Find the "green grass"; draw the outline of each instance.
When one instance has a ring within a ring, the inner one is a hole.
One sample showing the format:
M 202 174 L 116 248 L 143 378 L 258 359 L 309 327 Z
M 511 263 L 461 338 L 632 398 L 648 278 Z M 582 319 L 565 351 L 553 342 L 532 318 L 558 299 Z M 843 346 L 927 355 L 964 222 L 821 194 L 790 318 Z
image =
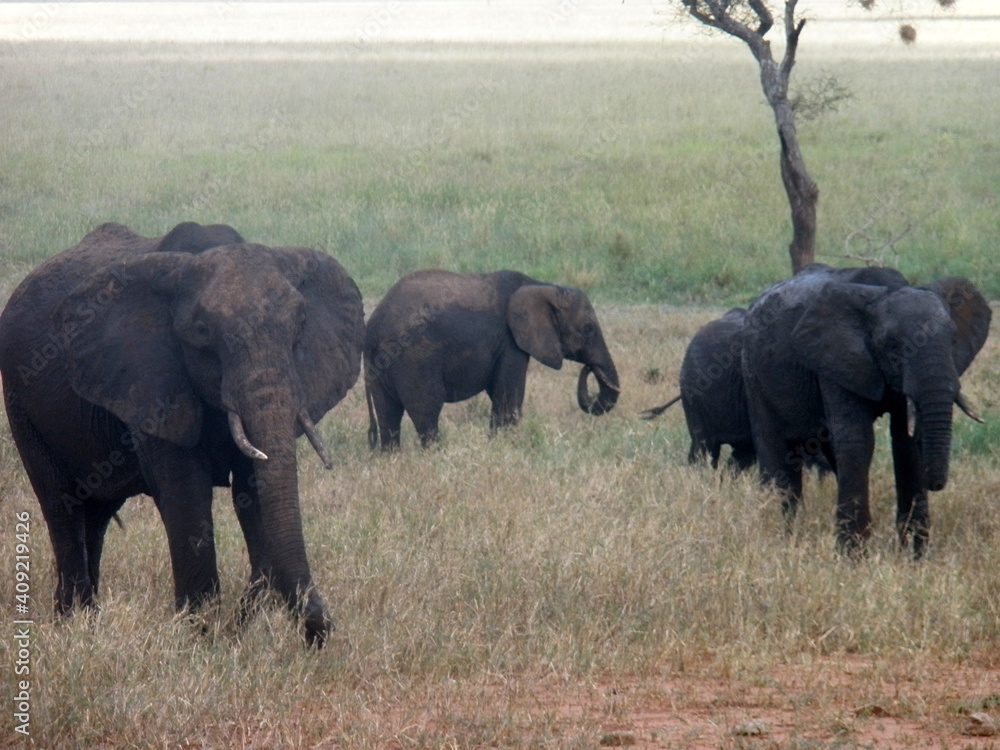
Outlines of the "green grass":
M 28 45 L 5 49 L 0 255 L 31 264 L 74 243 L 95 224 L 113 219 L 155 236 L 182 220 L 226 221 L 254 240 L 324 247 L 343 261 L 368 296 L 379 296 L 403 273 L 432 265 L 467 271 L 514 267 L 542 278 L 585 287 L 600 301 L 723 304 L 746 301 L 787 272 L 788 210 L 778 173 L 776 136 L 749 55 L 737 45 L 714 58 L 693 47 L 636 47 L 633 54 L 607 48 L 510 48 L 506 54 L 477 54 L 477 49 L 404 47 L 364 57 L 336 47 L 265 48 L 244 47 Z M 989 59 L 812 59 L 804 55 L 793 81 L 832 72 L 855 94 L 843 111 L 801 126 L 804 154 L 820 190 L 819 258 L 838 264 L 843 253 L 865 254 L 912 225 L 887 260 L 919 281 L 951 272 L 968 275 L 994 297 L 1000 294 L 992 269 L 1000 168 L 1000 114 L 983 93 L 995 82 L 996 62 Z
M 341 260 L 372 300 L 405 272 L 432 265 L 470 271 L 508 267 L 589 289 L 622 379 L 622 398 L 611 414 L 590 419 L 574 406 L 575 371 L 531 366 L 523 424 L 490 440 L 484 398 L 445 407 L 442 445 L 422 452 L 407 421 L 399 456 L 370 456 L 366 444 L 367 414 L 360 386 L 319 425 L 337 461 L 330 473 L 301 445 L 301 493 L 310 563 L 340 629 L 320 655 L 303 650 L 282 610 L 266 611 L 241 630 L 232 621 L 248 568 L 243 540 L 225 492 L 217 493 L 216 533 L 224 595 L 197 627 L 171 615 L 171 580 L 163 529 L 148 497 L 130 501 L 108 535 L 99 614 L 56 623 L 50 612 L 52 558 L 42 518 L 5 426 L 0 436 L 0 495 L 7 524 L 0 536 L 0 560 L 13 559 L 14 512 L 31 512 L 33 736 L 42 747 L 592 747 L 613 711 L 565 716 L 525 685 L 560 691 L 609 679 L 647 679 L 702 671 L 766 683 L 775 665 L 862 656 L 877 670 L 908 675 L 923 660 L 994 664 L 1000 641 L 1000 524 L 996 510 L 1000 345 L 992 338 L 964 378 L 963 391 L 988 420 L 985 426 L 957 417 L 951 484 L 932 498 L 932 554 L 917 566 L 895 547 L 891 468 L 883 435 L 872 474 L 875 532 L 867 559 L 852 564 L 833 551 L 834 482 L 811 481 L 793 540 L 784 539 L 779 507 L 750 477 L 728 478 L 686 462 L 688 439 L 679 407 L 650 423 L 637 414 L 673 395 L 683 348 L 698 326 L 787 273 L 788 210 L 778 180 L 774 135 L 745 50 L 713 61 L 666 47 L 599 56 L 533 48 L 477 57 L 474 50 L 402 48 L 396 55 L 352 57 L 327 48 L 288 48 L 289 58 L 253 48 L 28 45 L 3 59 L 4 128 L 0 143 L 0 253 L 5 261 L 2 296 L 39 260 L 74 243 L 96 224 L 115 220 L 154 236 L 183 220 L 231 223 L 252 241 L 324 247 Z M 994 299 L 1000 290 L 994 273 L 1000 115 L 984 92 L 995 88 L 997 62 L 989 60 L 811 60 L 805 57 L 797 77 L 826 66 L 851 85 L 856 97 L 843 113 L 803 127 L 803 149 L 821 189 L 820 248 L 826 261 L 843 252 L 845 238 L 874 215 L 873 238 L 921 218 L 899 246 L 898 267 L 919 282 L 947 273 L 966 273 Z M 842 744 L 842 718 L 824 704 L 825 684 L 814 683 L 799 696 L 795 728 Z M 0 713 L 0 746 L 13 738 L 10 710 Z M 13 602 L 13 577 L 0 575 L 0 602 Z M 2 638 L 0 664 L 14 664 L 12 640 Z M 659 700 L 683 715 L 686 698 L 672 694 Z M 893 685 L 887 677 L 864 688 L 865 698 Z

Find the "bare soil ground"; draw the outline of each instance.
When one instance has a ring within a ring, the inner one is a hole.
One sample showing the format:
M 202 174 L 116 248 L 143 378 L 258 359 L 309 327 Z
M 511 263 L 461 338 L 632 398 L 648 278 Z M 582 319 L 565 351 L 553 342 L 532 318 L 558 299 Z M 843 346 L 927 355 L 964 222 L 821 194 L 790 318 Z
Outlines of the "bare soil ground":
M 380 746 L 401 748 L 433 744 L 452 747 L 608 747 L 711 749 L 748 748 L 921 748 L 991 750 L 1000 746 L 1000 655 L 994 654 L 962 666 L 926 662 L 880 664 L 876 658 L 824 657 L 801 664 L 750 669 L 726 676 L 696 667 L 659 677 L 609 677 L 588 683 L 552 677 L 514 682 L 507 680 L 473 686 L 451 683 L 379 698 L 371 704 L 372 725 L 379 725 Z

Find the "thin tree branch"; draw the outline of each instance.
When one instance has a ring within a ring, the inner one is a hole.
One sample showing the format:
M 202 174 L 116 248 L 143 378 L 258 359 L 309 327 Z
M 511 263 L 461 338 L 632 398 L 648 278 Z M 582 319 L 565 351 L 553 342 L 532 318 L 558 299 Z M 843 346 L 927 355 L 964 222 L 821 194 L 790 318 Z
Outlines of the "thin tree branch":
M 704 24 L 720 30 L 741 40 L 748 45 L 757 60 L 764 59 L 765 55 L 764 47 L 765 43 L 761 36 L 752 30 L 746 25 L 734 19 L 730 14 L 730 3 L 726 0 L 682 0 L 683 4 L 694 18 Z M 755 4 L 760 4 L 762 0 L 750 0 Z M 708 12 L 701 9 L 704 5 Z
M 781 65 L 782 76 L 787 82 L 794 66 L 799 39 L 807 19 L 801 19 L 796 25 L 794 13 L 798 0 L 786 0 L 784 21 L 786 40 L 786 50 Z
M 760 20 L 760 24 L 756 33 L 761 37 L 765 36 L 768 31 L 773 27 L 773 17 L 768 7 L 764 4 L 762 0 L 748 0 L 748 4 Z
M 849 234 L 845 239 L 845 253 L 840 257 L 862 261 L 869 265 L 875 264 L 883 265 L 884 261 L 883 257 L 886 252 L 895 250 L 895 245 L 939 210 L 936 206 L 924 214 L 910 221 L 896 234 L 883 242 L 880 246 L 868 249 L 867 255 L 860 255 L 848 252 L 850 244 L 854 239 L 861 238 L 871 243 L 873 239 L 868 231 L 875 223 L 876 217 L 872 216 L 860 227 Z

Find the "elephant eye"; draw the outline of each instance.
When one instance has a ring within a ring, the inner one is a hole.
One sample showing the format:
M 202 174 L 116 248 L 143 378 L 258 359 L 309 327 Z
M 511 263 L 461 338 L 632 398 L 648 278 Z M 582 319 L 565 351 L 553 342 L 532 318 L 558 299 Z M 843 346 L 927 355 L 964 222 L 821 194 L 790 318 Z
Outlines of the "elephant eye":
M 193 325 L 194 336 L 199 342 L 206 343 L 211 339 L 211 330 L 207 323 L 201 320 L 197 320 Z
M 585 337 L 589 339 L 589 338 L 593 337 L 596 331 L 596 327 L 591 323 L 587 323 L 582 327 L 582 332 Z

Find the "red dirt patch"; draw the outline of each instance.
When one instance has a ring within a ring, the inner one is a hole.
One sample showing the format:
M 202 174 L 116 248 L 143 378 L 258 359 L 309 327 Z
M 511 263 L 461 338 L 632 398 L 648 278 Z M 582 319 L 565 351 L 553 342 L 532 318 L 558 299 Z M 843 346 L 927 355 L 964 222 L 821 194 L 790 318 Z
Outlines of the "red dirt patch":
M 368 706 L 380 747 L 585 747 L 682 748 L 689 750 L 807 748 L 934 748 L 938 750 L 1000 750 L 1000 669 L 995 656 L 984 666 L 899 661 L 883 664 L 876 659 L 840 657 L 811 660 L 809 664 L 773 666 L 726 675 L 706 669 L 651 677 L 621 677 L 588 681 L 560 678 L 499 680 L 472 685 L 455 680 L 381 695 Z

